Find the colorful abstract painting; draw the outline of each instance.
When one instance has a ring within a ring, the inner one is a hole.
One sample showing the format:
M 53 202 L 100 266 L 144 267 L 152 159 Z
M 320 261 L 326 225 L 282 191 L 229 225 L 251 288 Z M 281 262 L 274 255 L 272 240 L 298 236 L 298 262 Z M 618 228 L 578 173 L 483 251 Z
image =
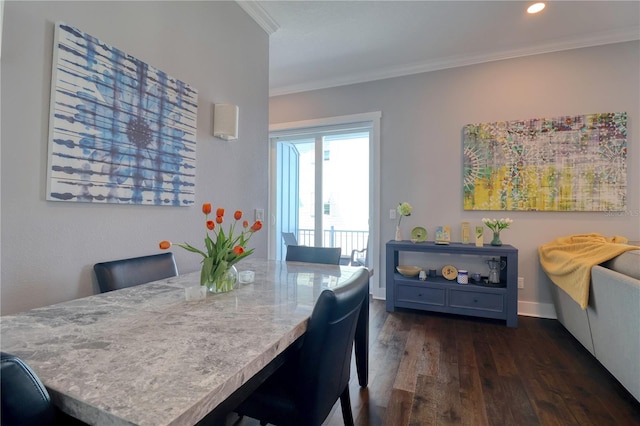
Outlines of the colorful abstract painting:
M 185 83 L 77 29 L 59 22 L 55 29 L 54 57 L 52 71 L 52 83 L 47 190 L 47 200 L 59 201 L 188 206 L 194 204 L 195 194 L 197 91 Z
M 626 207 L 627 167 L 627 114 L 623 112 L 551 118 L 542 118 L 518 121 L 472 124 L 465 126 L 463 133 L 464 163 L 464 210 L 580 211 L 623 211 Z

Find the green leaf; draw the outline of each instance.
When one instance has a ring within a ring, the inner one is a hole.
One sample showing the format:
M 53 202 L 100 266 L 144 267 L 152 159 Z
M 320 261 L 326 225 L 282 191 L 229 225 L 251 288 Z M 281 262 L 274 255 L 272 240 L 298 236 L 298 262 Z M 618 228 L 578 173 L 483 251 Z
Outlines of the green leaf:
M 205 253 L 198 249 L 186 243 L 182 244 L 174 244 L 188 251 L 200 254 L 204 257 L 208 257 L 207 256 Z
M 214 259 L 209 257 L 204 257 L 203 264 L 201 272 L 201 285 L 205 285 L 213 282 L 212 277 L 213 273 Z
M 213 254 L 212 251 L 214 247 L 214 246 L 213 242 L 208 233 L 207 234 L 205 240 L 205 244 L 208 254 L 209 257 L 212 257 Z

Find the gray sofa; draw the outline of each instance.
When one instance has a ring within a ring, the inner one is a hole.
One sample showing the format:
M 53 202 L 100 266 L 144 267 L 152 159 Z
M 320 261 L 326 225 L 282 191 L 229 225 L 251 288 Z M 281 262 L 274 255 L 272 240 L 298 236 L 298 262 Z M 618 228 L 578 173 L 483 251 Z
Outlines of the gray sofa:
M 554 303 L 558 319 L 571 334 L 595 356 L 598 361 L 640 402 L 640 250 L 628 251 L 605 263 L 592 267 L 588 308 L 584 310 L 565 292 L 556 285 L 551 285 Z

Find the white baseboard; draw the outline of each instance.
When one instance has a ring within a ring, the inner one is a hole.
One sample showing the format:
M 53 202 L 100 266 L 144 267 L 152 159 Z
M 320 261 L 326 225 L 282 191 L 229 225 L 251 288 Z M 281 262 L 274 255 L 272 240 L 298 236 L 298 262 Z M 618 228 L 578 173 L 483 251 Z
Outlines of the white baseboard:
M 536 317 L 550 319 L 557 319 L 556 311 L 552 303 L 542 303 L 532 302 L 518 301 L 518 315 Z M 381 297 L 374 294 L 372 297 L 377 300 L 386 300 L 385 297 Z
M 557 319 L 556 311 L 552 303 L 542 303 L 532 302 L 518 301 L 518 315 L 536 317 L 544 318 L 549 319 Z

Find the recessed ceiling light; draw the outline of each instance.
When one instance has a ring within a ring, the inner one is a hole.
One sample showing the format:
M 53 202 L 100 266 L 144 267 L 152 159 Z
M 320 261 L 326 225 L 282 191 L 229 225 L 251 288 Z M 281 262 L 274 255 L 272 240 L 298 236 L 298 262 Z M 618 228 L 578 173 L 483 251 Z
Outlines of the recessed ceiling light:
M 545 3 L 539 2 L 540 3 L 535 3 L 531 5 L 527 8 L 527 12 L 530 14 L 534 14 L 539 12 L 543 10 L 545 7 Z

